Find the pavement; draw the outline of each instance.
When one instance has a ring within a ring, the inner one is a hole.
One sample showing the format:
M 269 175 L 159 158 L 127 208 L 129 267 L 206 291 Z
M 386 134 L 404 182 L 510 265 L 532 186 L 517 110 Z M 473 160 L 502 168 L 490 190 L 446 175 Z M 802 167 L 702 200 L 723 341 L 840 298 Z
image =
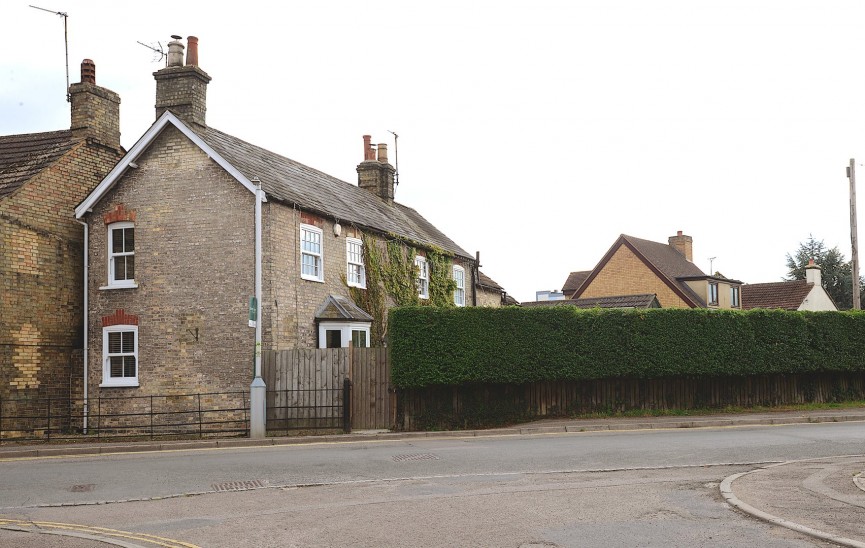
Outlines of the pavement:
M 840 545 L 865 548 L 865 454 L 793 461 L 757 467 L 753 470 L 728 477 L 720 485 L 721 494 L 732 507 L 755 518 L 800 532 L 821 540 Z M 81 443 L 49 443 L 25 445 L 0 444 L 0 459 L 36 458 L 137 452 L 298 444 L 452 437 L 508 436 L 624 430 L 730 427 L 857 421 L 865 421 L 865 407 L 859 408 L 801 411 L 788 411 L 690 416 L 592 418 L 586 419 L 545 419 L 507 428 L 430 432 L 356 431 L 350 434 L 282 437 L 255 439 L 242 438 L 85 444 Z M 86 531 L 80 531 L 75 537 L 63 536 L 67 546 L 91 546 Z M 27 533 L 15 533 L 15 523 L 0 523 L 0 539 Z

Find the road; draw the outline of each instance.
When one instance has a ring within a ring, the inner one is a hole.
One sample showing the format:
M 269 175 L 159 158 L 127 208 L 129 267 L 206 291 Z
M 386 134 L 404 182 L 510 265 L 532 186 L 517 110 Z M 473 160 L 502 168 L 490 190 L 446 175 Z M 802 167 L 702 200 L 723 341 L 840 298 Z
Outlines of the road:
M 717 486 L 728 475 L 750 470 L 763 463 L 865 452 L 865 422 L 848 422 L 765 427 L 687 429 L 379 441 L 114 455 L 0 462 L 0 519 L 86 525 L 98 537 L 100 527 L 128 532 L 129 546 L 344 546 L 824 546 L 820 541 L 749 518 L 726 506 Z M 0 543 L 14 534 L 15 544 L 41 536 L 3 532 Z M 182 544 L 154 544 L 150 535 Z

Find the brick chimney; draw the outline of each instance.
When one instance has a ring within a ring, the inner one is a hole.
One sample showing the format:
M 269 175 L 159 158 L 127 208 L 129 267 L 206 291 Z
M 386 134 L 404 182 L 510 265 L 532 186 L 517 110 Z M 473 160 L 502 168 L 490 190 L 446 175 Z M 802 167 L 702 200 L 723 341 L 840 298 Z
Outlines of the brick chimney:
M 193 36 L 187 38 L 187 49 L 177 36 L 172 36 L 173 40 L 168 44 L 167 67 L 152 74 L 156 81 L 156 117 L 159 118 L 167 109 L 188 123 L 206 126 L 206 89 L 211 77 L 198 66 L 198 38 Z M 184 66 L 183 55 L 184 49 L 187 50 L 186 64 Z
M 88 138 L 108 147 L 120 151 L 119 107 L 120 99 L 118 94 L 105 88 L 96 85 L 95 64 L 91 59 L 84 59 L 81 64 L 81 82 L 70 85 L 69 89 L 71 104 L 71 129 L 75 137 L 82 139 Z
M 685 236 L 680 229 L 675 236 L 668 237 L 668 243 L 688 260 L 688 261 L 693 262 L 692 244 L 693 240 L 691 236 L 686 235 Z
M 364 144 L 363 161 L 357 166 L 358 178 L 358 186 L 374 194 L 387 204 L 392 204 L 394 200 L 394 182 L 395 168 L 388 161 L 386 144 L 381 143 L 374 147 L 371 143 L 371 136 L 363 135 Z
M 815 287 L 822 286 L 822 279 L 821 268 L 817 265 L 815 263 L 814 259 L 809 259 L 809 262 L 805 269 L 807 283 L 813 283 Z

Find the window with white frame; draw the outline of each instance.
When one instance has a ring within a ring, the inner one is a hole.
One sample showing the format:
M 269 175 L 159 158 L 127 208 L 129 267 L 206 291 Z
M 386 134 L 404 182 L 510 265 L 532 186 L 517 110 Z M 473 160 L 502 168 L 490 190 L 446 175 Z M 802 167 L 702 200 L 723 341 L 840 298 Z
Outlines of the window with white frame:
M 363 261 L 363 244 L 361 240 L 353 238 L 346 238 L 347 281 L 348 286 L 366 288 L 365 269 Z
M 740 299 L 740 287 L 736 286 L 731 286 L 731 307 L 735 308 L 739 308 L 741 306 Z
M 330 321 L 319 323 L 319 348 L 333 348 L 348 347 L 350 342 L 353 347 L 361 347 L 365 348 L 370 346 L 370 324 L 367 322 L 337 322 Z
M 418 256 L 415 259 L 415 265 L 417 268 L 417 274 L 416 283 L 418 294 L 421 299 L 427 299 L 429 296 L 429 273 L 428 264 L 425 258 L 426 257 Z
M 719 297 L 718 288 L 718 282 L 709 282 L 708 287 L 708 304 L 711 305 L 716 306 L 719 304 L 718 295 Z
M 453 278 L 456 283 L 456 287 L 454 293 L 454 303 L 458 306 L 465 306 L 465 271 L 461 266 L 453 265 Z
M 103 328 L 103 379 L 100 386 L 106 387 L 117 386 L 138 386 L 138 327 L 134 325 L 116 325 Z
M 315 226 L 300 224 L 301 238 L 300 246 L 301 250 L 301 278 L 316 281 L 323 281 L 323 251 L 322 247 L 323 239 L 323 231 Z
M 108 287 L 136 287 L 135 278 L 135 231 L 133 222 L 119 222 L 108 225 Z

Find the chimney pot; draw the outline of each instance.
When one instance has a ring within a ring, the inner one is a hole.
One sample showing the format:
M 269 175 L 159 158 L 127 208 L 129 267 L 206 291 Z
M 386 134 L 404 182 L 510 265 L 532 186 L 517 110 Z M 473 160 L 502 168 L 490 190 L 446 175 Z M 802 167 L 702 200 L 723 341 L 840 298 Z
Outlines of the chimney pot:
M 378 161 L 381 163 L 388 164 L 387 149 L 387 144 L 380 143 L 377 145 L 378 157 Z
M 187 44 L 186 65 L 198 66 L 198 38 L 194 36 L 189 36 L 187 39 Z
M 678 232 L 677 230 L 677 236 L 681 236 L 683 235 L 683 231 L 679 230 Z
M 364 145 L 364 149 L 363 160 L 368 161 L 375 160 L 375 152 L 371 144 L 371 135 L 364 135 L 363 137 Z
M 167 67 L 178 67 L 183 66 L 183 55 L 184 45 L 179 40 L 175 39 L 168 43 L 169 50 L 167 57 Z
M 81 64 L 81 83 L 87 83 L 95 85 L 95 63 L 90 59 L 84 59 Z

